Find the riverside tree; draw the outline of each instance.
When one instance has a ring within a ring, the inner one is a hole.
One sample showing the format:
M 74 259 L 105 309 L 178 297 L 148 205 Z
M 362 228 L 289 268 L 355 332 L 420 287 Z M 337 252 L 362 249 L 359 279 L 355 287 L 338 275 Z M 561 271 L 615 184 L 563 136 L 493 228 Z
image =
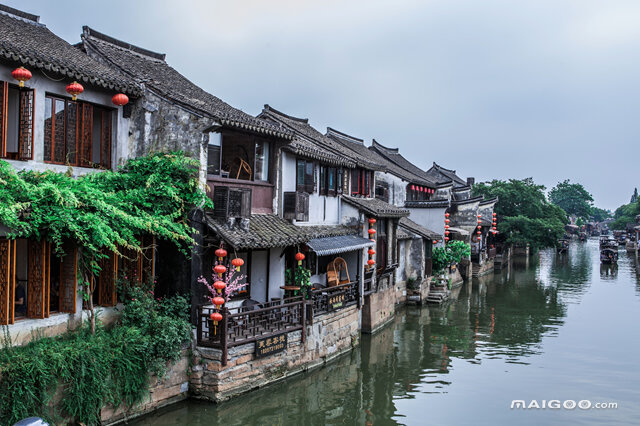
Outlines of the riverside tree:
M 487 198 L 499 197 L 495 209 L 498 216 L 498 230 L 504 237 L 507 243 L 521 245 L 529 244 L 532 248 L 537 249 L 555 245 L 558 239 L 564 235 L 564 226 L 568 221 L 565 211 L 560 207 L 549 202 L 544 193 L 545 189 L 544 185 L 536 185 L 532 178 L 527 178 L 522 180 L 512 179 L 507 181 L 495 180 L 474 185 L 473 189 L 474 195 L 483 195 Z
M 591 215 L 594 201 L 592 195 L 584 188 L 582 184 L 576 183 L 571 183 L 569 179 L 558 183 L 549 193 L 549 198 L 550 202 L 562 208 L 567 214 L 575 216 L 579 218 L 588 219 Z
M 130 160 L 117 171 L 105 171 L 73 178 L 70 171 L 65 173 L 26 171 L 15 172 L 8 163 L 0 161 L 0 224 L 10 229 L 8 238 L 28 238 L 49 241 L 58 255 L 63 255 L 62 244 L 68 240 L 79 246 L 79 267 L 84 297 L 88 305 L 91 331 L 96 332 L 91 282 L 100 274 L 100 260 L 106 257 L 108 252 L 119 254 L 125 250 L 142 251 L 141 236 L 150 235 L 172 242 L 185 254 L 194 242 L 193 237 L 194 230 L 186 219 L 190 210 L 197 207 L 210 207 L 210 202 L 197 182 L 198 162 L 179 152 L 153 154 L 149 156 Z

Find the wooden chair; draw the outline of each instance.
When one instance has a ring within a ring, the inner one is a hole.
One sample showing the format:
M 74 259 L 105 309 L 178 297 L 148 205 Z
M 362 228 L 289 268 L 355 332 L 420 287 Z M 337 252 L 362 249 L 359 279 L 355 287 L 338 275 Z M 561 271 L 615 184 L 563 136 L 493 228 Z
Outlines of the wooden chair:
M 327 279 L 328 287 L 339 286 L 337 285 L 349 283 L 350 281 L 347 264 L 343 258 L 339 257 L 336 258 L 327 265 Z M 344 272 L 346 276 L 346 279 L 342 279 L 342 272 Z
M 238 157 L 233 162 L 234 166 L 237 162 L 238 164 L 237 172 L 235 178 L 235 179 L 239 179 L 240 176 L 242 172 L 245 172 L 248 176 L 248 180 L 251 180 L 252 176 L 252 169 L 248 162 L 243 159 L 239 157 Z

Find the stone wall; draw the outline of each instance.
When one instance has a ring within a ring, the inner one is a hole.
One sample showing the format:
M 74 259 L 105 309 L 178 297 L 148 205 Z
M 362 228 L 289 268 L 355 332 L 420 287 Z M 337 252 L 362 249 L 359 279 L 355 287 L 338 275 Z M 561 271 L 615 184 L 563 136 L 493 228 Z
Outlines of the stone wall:
M 159 378 L 154 375 L 150 375 L 150 384 L 149 393 L 141 403 L 126 411 L 122 406 L 115 410 L 113 407 L 106 407 L 101 410 L 102 425 L 111 425 L 125 422 L 129 419 L 149 413 L 160 408 L 188 398 L 189 384 L 188 372 L 189 368 L 189 350 L 184 350 L 180 359 L 174 363 L 169 362 L 167 372 L 163 378 Z
M 255 343 L 229 348 L 227 366 L 222 366 L 221 361 L 222 351 L 217 349 L 198 347 L 194 350 L 193 366 L 190 380 L 193 397 L 218 402 L 280 380 L 303 371 L 317 367 L 342 354 L 348 352 L 359 343 L 359 334 L 360 312 L 356 305 L 315 317 L 313 324 L 306 327 L 306 340 L 302 343 L 302 331 L 289 332 L 286 351 L 261 358 L 255 358 Z
M 394 286 L 381 287 L 378 291 L 365 296 L 364 305 L 362 311 L 362 332 L 367 333 L 373 333 L 377 331 L 393 319 L 395 312 L 396 291 Z

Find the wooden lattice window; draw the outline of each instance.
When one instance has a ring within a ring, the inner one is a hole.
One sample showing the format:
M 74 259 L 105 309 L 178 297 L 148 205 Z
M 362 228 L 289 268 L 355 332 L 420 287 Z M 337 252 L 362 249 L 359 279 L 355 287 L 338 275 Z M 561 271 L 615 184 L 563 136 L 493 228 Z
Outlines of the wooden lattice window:
M 142 238 L 142 253 L 132 249 L 120 248 L 121 255 L 118 260 L 118 276 L 125 278 L 131 282 L 142 283 L 140 282 L 150 283 L 155 277 L 155 268 L 156 240 L 154 236 L 146 236 Z
M 98 279 L 98 304 L 101 306 L 115 306 L 117 302 L 116 286 L 117 268 L 117 257 L 114 252 L 110 252 L 107 257 L 103 258 L 100 263 L 101 270 Z
M 32 318 L 45 318 L 48 314 L 48 295 L 49 291 L 48 286 L 48 251 L 49 245 L 44 241 L 36 241 L 28 240 L 28 280 L 27 303 L 27 317 Z
M 14 320 L 13 303 L 14 298 L 15 278 L 13 271 L 15 268 L 15 242 L 4 239 L 0 239 L 0 325 L 12 324 Z
M 34 110 L 35 94 L 33 90 L 10 85 L 6 82 L 0 82 L 0 157 L 17 160 L 28 160 L 33 159 L 34 127 Z
M 44 139 L 44 158 L 46 162 L 57 164 L 66 164 L 87 167 L 111 168 L 112 136 L 112 111 L 88 103 L 78 102 L 52 96 L 47 96 L 45 104 Z

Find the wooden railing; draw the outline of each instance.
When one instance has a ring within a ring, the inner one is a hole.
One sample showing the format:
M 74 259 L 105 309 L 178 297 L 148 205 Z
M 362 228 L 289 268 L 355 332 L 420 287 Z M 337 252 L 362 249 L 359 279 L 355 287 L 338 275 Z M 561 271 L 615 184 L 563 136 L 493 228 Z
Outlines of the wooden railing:
M 198 307 L 197 341 L 198 346 L 217 348 L 222 350 L 222 366 L 227 364 L 228 348 L 254 342 L 259 339 L 264 339 L 285 332 L 302 331 L 302 342 L 305 338 L 306 310 L 307 304 L 301 296 L 262 304 L 259 309 L 254 309 L 243 307 L 229 309 L 222 308 L 222 319 L 216 326 L 209 316 L 215 311 L 213 307 Z
M 318 315 L 333 311 L 339 310 L 345 307 L 351 306 L 358 303 L 359 295 L 358 281 L 347 283 L 336 286 L 324 288 L 311 291 L 311 299 L 312 317 Z

